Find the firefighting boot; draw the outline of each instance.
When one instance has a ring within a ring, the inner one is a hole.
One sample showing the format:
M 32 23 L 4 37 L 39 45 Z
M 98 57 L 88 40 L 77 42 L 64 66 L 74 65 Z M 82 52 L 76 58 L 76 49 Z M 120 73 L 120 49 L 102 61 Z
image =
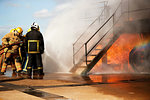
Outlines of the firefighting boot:
M 15 71 L 12 72 L 12 77 L 16 77 L 17 75 Z
M 44 75 L 44 74 L 43 70 L 38 70 L 38 74 L 40 75 Z
M 14 70 L 13 68 L 13 73 L 16 73 L 16 69 Z
M 21 74 L 23 74 L 28 75 L 27 71 L 22 71 Z
M 4 72 L 0 72 L 0 75 L 4 75 Z
M 22 70 L 17 70 L 19 71 L 15 71 L 16 73 L 21 74 Z
M 37 69 L 33 69 L 33 75 L 38 75 L 38 70 Z
M 32 70 L 27 70 L 27 74 L 28 76 L 32 76 Z
M 43 67 L 40 68 L 40 70 L 38 66 L 38 75 L 44 75 L 43 71 Z
M 38 79 L 43 79 L 43 76 L 45 75 L 40 75 L 39 74 Z

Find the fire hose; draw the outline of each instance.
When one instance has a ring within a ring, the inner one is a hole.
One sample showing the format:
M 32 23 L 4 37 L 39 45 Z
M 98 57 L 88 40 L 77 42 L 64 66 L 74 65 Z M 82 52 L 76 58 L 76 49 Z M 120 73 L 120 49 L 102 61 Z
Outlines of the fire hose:
M 18 45 L 22 44 L 24 42 L 17 42 L 10 45 L 4 46 L 0 49 L 0 54 L 1 56 L 4 52 L 5 51 L 1 51 L 6 48 L 10 48 L 11 46 Z

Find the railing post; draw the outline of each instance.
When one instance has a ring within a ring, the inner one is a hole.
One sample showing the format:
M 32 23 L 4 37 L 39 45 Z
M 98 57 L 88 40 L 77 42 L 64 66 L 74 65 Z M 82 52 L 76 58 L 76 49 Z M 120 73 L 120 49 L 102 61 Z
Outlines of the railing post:
M 114 24 L 115 26 L 115 17 L 114 19 L 115 15 L 114 13 L 113 16 L 113 36 L 115 35 L 114 26 L 115 28 Z M 114 42 L 114 39 L 113 40 Z
M 129 0 L 127 0 L 128 8 L 128 22 L 129 20 Z
M 86 61 L 86 66 L 87 64 L 87 43 L 85 43 L 85 55 L 86 59 L 85 57 Z
M 74 56 L 75 52 L 74 47 L 74 43 L 73 45 L 73 63 L 75 66 L 75 60 Z
M 121 16 L 122 14 L 122 8 L 123 2 L 122 4 L 123 0 L 121 0 Z

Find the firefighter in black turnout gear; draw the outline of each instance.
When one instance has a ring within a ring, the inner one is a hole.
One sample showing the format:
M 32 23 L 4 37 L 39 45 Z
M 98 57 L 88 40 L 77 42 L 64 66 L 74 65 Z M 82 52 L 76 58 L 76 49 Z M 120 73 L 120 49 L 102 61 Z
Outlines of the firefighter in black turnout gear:
M 31 31 L 29 31 L 26 35 L 25 39 L 26 45 L 26 51 L 28 55 L 27 60 L 28 61 L 27 64 L 27 72 L 29 76 L 31 76 L 33 71 L 33 75 L 44 75 L 43 71 L 43 67 L 41 54 L 45 53 L 44 52 L 44 44 L 43 37 L 40 31 L 39 30 L 39 26 L 38 24 L 34 22 L 31 26 Z

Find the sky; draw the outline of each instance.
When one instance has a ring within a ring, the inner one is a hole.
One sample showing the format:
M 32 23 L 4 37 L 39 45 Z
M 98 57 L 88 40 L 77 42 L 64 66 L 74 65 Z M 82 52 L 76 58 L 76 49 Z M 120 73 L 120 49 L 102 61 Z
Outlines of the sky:
M 41 32 L 45 32 L 44 31 L 46 28 L 50 19 L 51 19 L 52 15 L 51 11 L 55 8 L 59 1 L 60 0 L 0 0 L 0 39 L 13 28 L 20 27 L 22 27 L 24 31 L 23 35 L 24 33 L 25 35 L 27 31 L 30 27 L 33 22 L 37 22 L 39 24 Z

